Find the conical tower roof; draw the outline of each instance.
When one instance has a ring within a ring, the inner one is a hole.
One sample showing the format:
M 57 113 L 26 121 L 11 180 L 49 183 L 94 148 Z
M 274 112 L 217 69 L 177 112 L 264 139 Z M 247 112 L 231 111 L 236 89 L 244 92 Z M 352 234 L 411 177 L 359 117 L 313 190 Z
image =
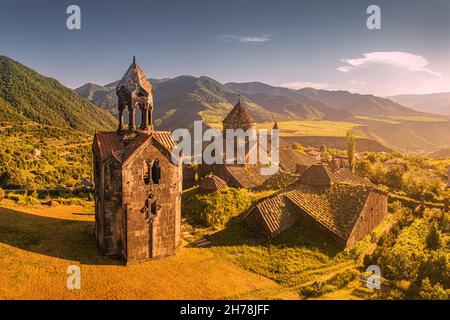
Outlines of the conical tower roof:
M 223 124 L 248 124 L 255 123 L 254 119 L 251 116 L 243 105 L 239 98 L 239 100 L 235 106 L 223 121 Z
M 118 84 L 116 88 L 117 91 L 123 87 L 125 87 L 130 93 L 140 87 L 150 94 L 152 90 L 152 86 L 148 80 L 144 72 L 141 68 L 136 62 L 135 56 L 133 57 L 133 61 L 123 77 Z

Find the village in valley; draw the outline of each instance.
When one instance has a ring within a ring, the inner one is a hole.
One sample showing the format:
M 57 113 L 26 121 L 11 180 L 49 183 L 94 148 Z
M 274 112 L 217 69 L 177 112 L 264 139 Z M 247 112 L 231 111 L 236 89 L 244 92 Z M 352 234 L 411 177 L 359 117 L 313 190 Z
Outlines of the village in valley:
M 251 142 L 243 140 L 244 155 L 238 160 L 238 146 L 234 145 L 235 162 L 224 159 L 218 163 L 182 163 L 183 155 L 170 131 L 160 131 L 155 127 L 153 114 L 158 107 L 154 102 L 154 88 L 135 58 L 122 78 L 116 85 L 118 123 L 114 130 L 96 132 L 91 146 L 88 135 L 72 145 L 77 148 L 83 145 L 85 155 L 92 151 L 92 158 L 86 162 L 93 175 L 82 173 L 70 188 L 36 189 L 32 192 L 6 187 L 0 195 L 0 227 L 2 263 L 12 264 L 19 272 L 41 276 L 27 280 L 19 275 L 20 290 L 11 295 L 8 281 L 0 283 L 0 298 L 101 299 L 370 299 L 446 298 L 450 276 L 443 259 L 448 253 L 450 220 L 446 185 L 448 161 L 406 154 L 386 148 L 379 151 L 369 144 L 360 147 L 352 129 L 346 130 L 344 148 L 331 148 L 323 138 L 320 146 L 304 145 L 284 135 L 284 121 L 274 121 L 269 136 L 269 147 L 257 150 L 258 159 L 250 162 Z M 247 107 L 246 99 L 238 96 L 234 105 L 219 122 L 224 137 L 237 130 L 256 130 L 260 126 Z M 29 163 L 47 157 L 45 146 L 50 141 L 62 160 L 72 152 L 67 142 L 58 145 L 58 132 L 51 137 L 41 128 L 40 143 L 29 147 Z M 80 266 L 84 276 L 81 290 L 66 290 L 61 282 L 69 265 Z M 269 176 L 262 173 L 268 164 L 260 161 L 261 152 L 268 152 L 272 144 L 278 145 L 277 172 Z M 5 122 L 0 128 L 9 139 L 3 152 L 10 154 L 16 128 Z M 13 269 L 1 268 L 0 277 L 11 279 Z M 439 272 L 431 266 L 436 260 L 443 264 Z M 222 158 L 230 146 L 224 142 Z M 13 177 L 4 176 L 3 181 L 13 181 Z

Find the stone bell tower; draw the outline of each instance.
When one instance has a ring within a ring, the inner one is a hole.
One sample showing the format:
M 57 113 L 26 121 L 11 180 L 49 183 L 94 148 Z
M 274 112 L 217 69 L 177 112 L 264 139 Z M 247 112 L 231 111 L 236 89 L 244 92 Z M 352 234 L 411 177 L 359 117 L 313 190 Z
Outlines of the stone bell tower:
M 153 87 L 147 79 L 143 71 L 137 63 L 134 56 L 132 63 L 123 77 L 116 87 L 116 93 L 118 97 L 119 121 L 119 131 L 127 130 L 136 130 L 136 118 L 137 112 L 141 112 L 142 118 L 142 122 L 139 129 L 144 131 L 153 130 L 152 120 L 153 104 Z M 124 112 L 126 109 L 129 113 L 128 126 L 126 127 L 124 123 Z
M 103 132 L 96 132 L 93 144 L 95 191 L 95 231 L 98 248 L 103 255 L 117 257 L 129 263 L 158 258 L 175 254 L 176 248 L 180 244 L 181 217 L 182 165 L 178 154 L 174 154 L 175 143 L 170 132 L 154 130 L 152 123 L 153 99 L 153 88 L 134 58 L 133 62 L 117 86 L 116 91 L 118 97 L 119 127 L 117 131 Z M 137 129 L 136 122 L 137 111 L 142 113 L 142 123 Z M 129 111 L 128 125 L 124 124 L 124 110 Z

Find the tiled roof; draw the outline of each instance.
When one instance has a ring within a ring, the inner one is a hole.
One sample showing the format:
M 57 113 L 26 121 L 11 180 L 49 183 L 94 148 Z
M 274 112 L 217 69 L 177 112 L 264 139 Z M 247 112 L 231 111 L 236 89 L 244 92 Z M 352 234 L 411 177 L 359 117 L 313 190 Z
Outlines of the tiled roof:
M 372 189 L 370 186 L 358 185 L 343 183 L 338 183 L 328 187 L 323 187 L 303 186 L 293 191 L 286 193 L 285 196 L 296 206 L 324 227 L 345 240 L 349 237 L 352 230 Z
M 270 176 L 265 176 L 261 175 L 260 171 L 262 167 L 260 166 L 249 166 L 251 167 L 238 166 L 226 165 L 225 168 L 228 172 L 238 183 L 240 187 L 249 189 L 257 187 L 263 184 Z
M 94 142 L 94 144 L 98 149 L 100 157 L 103 161 L 109 157 L 113 157 L 123 164 L 135 154 L 139 149 L 142 146 L 150 139 L 159 143 L 170 155 L 176 145 L 170 132 L 160 131 L 156 131 L 148 133 L 142 132 L 137 133 L 137 137 L 129 141 L 125 142 L 120 134 L 116 132 L 96 132 Z
M 284 148 L 279 150 L 279 155 L 280 167 L 284 170 L 288 172 L 295 173 L 297 170 L 297 165 L 302 165 L 308 167 L 318 162 L 316 159 L 310 156 L 301 153 L 291 148 Z
M 366 185 L 372 185 L 370 181 L 354 173 L 350 170 L 347 168 L 341 168 L 335 172 L 335 174 L 341 181 L 350 183 Z
M 121 87 L 125 87 L 130 93 L 139 87 L 143 88 L 147 93 L 152 93 L 152 86 L 148 80 L 144 72 L 141 68 L 136 62 L 134 58 L 132 63 L 118 84 L 116 88 L 118 91 Z
M 172 152 L 172 151 L 176 146 L 176 144 L 172 136 L 171 132 L 167 131 L 154 131 L 153 133 L 153 137 L 163 146 L 169 151 Z
M 328 186 L 341 180 L 332 171 L 326 164 L 314 164 L 310 166 L 304 174 L 300 177 L 299 182 L 306 185 L 317 186 Z
M 108 157 L 123 149 L 123 145 L 122 141 L 118 137 L 117 132 L 96 132 L 94 140 L 94 144 L 98 147 L 100 157 L 102 161 Z
M 215 191 L 223 189 L 227 187 L 227 183 L 222 179 L 219 177 L 215 175 L 210 175 L 206 177 L 201 181 L 199 186 L 200 190 L 207 191 Z
M 224 124 L 242 124 L 255 123 L 254 119 L 252 118 L 240 101 L 238 101 L 238 102 L 228 115 L 227 115 L 223 121 Z
M 281 195 L 268 199 L 256 205 L 256 207 L 270 232 L 272 238 L 294 225 L 299 219 L 299 215 L 295 211 L 291 205 L 286 200 L 284 195 Z

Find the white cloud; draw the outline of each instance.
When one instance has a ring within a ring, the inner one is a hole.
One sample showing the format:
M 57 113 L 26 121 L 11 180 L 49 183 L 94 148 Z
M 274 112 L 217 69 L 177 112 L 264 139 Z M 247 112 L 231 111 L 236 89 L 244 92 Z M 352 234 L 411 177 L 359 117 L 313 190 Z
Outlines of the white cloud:
M 317 89 L 323 89 L 330 88 L 331 85 L 329 83 L 313 82 L 288 82 L 290 83 L 284 83 L 279 85 L 282 87 L 284 87 L 292 89 L 300 89 L 304 88 L 309 87 Z
M 424 72 L 434 76 L 442 77 L 442 75 L 425 67 L 430 63 L 427 59 L 422 56 L 404 52 L 392 51 L 394 52 L 376 52 L 364 53 L 363 57 L 351 59 L 343 59 L 342 61 L 347 64 L 339 67 L 335 70 L 346 73 L 349 73 L 355 70 L 381 64 L 395 67 L 414 72 Z
M 243 35 L 224 34 L 219 36 L 220 39 L 224 41 L 236 41 L 246 43 L 256 43 L 267 42 L 271 40 L 272 36 L 267 34 L 265 35 L 247 35 L 243 36 Z

